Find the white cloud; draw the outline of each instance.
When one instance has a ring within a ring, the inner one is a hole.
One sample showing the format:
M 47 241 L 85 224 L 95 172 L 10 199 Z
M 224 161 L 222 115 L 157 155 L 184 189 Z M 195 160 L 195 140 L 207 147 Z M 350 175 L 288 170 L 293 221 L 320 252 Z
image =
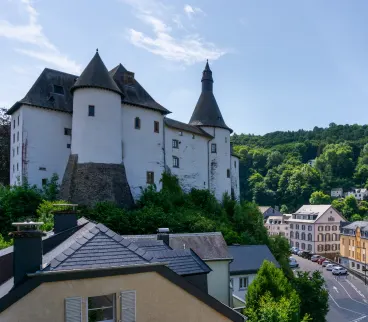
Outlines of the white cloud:
M 187 4 L 184 7 L 184 11 L 190 19 L 193 15 L 198 14 L 203 14 L 205 13 L 201 9 L 197 7 L 193 7 Z
M 0 20 L 0 37 L 3 37 L 23 43 L 34 45 L 40 48 L 37 51 L 33 50 L 29 50 L 17 49 L 16 51 L 18 52 L 40 60 L 46 63 L 49 63 L 65 71 L 75 73 L 81 73 L 81 66 L 74 61 L 70 59 L 65 55 L 61 53 L 53 43 L 51 43 L 44 33 L 42 27 L 38 21 L 38 13 L 31 3 L 31 0 L 20 0 L 23 10 L 27 13 L 28 19 L 28 24 L 20 25 L 16 25 L 4 20 Z
M 212 43 L 206 41 L 197 34 L 191 34 L 187 32 L 180 18 L 180 15 L 172 12 L 172 8 L 166 6 L 158 1 L 148 0 L 120 0 L 134 8 L 136 17 L 152 28 L 153 34 L 148 35 L 141 31 L 133 28 L 128 29 L 127 39 L 134 45 L 144 49 L 169 61 L 180 62 L 189 65 L 209 59 L 215 61 L 228 51 L 219 48 Z M 203 13 L 201 9 L 186 5 L 188 12 L 186 14 Z M 186 34 L 179 37 L 175 35 L 176 31 L 173 26 Z M 169 23 L 175 23 L 171 27 Z

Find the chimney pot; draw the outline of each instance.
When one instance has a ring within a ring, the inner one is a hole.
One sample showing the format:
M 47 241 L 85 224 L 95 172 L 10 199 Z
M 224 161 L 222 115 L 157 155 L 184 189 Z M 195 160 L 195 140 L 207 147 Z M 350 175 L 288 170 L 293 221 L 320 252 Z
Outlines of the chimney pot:
M 162 240 L 165 244 L 169 246 L 169 235 L 170 229 L 168 228 L 160 228 L 156 231 L 158 232 L 157 236 L 157 240 Z

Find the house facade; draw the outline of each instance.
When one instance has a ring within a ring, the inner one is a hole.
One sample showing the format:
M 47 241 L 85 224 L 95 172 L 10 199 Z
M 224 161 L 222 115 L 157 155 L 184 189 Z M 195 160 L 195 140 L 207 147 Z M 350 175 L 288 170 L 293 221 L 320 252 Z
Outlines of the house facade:
M 239 159 L 233 154 L 230 142 L 231 129 L 226 125 L 213 93 L 213 81 L 212 72 L 207 61 L 201 80 L 202 90 L 189 123 L 184 123 L 168 118 L 170 111 L 155 101 L 137 81 L 134 74 L 120 64 L 108 72 L 98 52 L 95 55 L 80 76 L 73 75 L 49 69 L 43 71 L 24 98 L 13 105 L 8 111 L 12 121 L 11 130 L 11 155 L 10 176 L 12 186 L 25 180 L 40 187 L 55 173 L 62 179 L 61 198 L 81 204 L 88 204 L 94 201 L 109 200 L 128 206 L 140 197 L 142 189 L 152 184 L 161 189 L 161 175 L 165 171 L 177 176 L 183 189 L 187 191 L 192 188 L 208 189 L 220 200 L 225 192 L 239 200 L 240 193 L 239 178 Z M 121 191 L 120 196 L 116 196 L 116 191 Z
M 330 205 L 304 205 L 296 212 L 292 214 L 292 217 L 288 220 L 290 232 L 290 245 L 293 247 L 297 247 L 302 250 L 306 250 L 318 254 L 320 254 L 332 257 L 339 253 L 340 247 L 340 233 L 339 228 L 341 222 L 346 222 L 345 218 L 335 209 Z
M 282 214 L 278 209 L 268 206 L 259 206 L 258 208 L 259 210 L 262 214 L 264 218 L 265 219 L 266 219 L 270 216 L 282 216 Z
M 361 201 L 367 199 L 368 197 L 368 190 L 364 188 L 360 188 L 358 189 L 354 189 L 345 193 L 347 194 L 344 196 L 354 196 L 355 198 L 356 199 Z
M 281 216 L 269 216 L 265 222 L 265 226 L 270 236 L 277 235 L 283 236 L 289 240 L 289 230 L 290 232 L 289 225 L 289 219 L 290 219 L 292 215 L 286 214 L 285 214 Z

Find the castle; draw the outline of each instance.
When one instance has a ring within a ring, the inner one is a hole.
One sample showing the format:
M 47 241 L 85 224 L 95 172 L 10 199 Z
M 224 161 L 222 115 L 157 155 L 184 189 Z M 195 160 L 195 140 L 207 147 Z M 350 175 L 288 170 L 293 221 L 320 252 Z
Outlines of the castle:
M 239 200 L 239 160 L 232 152 L 230 141 L 231 130 L 224 121 L 213 93 L 213 77 L 207 61 L 202 78 L 202 91 L 189 123 L 183 123 L 166 117 L 171 112 L 155 101 L 137 81 L 134 74 L 120 64 L 108 72 L 97 50 L 93 58 L 79 77 L 47 68 L 43 70 L 39 77 L 23 99 L 15 103 L 7 112 L 11 117 L 11 155 L 10 176 L 12 185 L 20 183 L 26 178 L 29 184 L 43 185 L 55 172 L 62 181 L 60 198 L 69 201 L 84 204 L 90 204 L 97 201 L 110 200 L 129 207 L 140 196 L 142 189 L 153 183 L 160 189 L 162 184 L 160 181 L 162 173 L 166 171 L 177 176 L 182 187 L 187 191 L 192 188 L 208 189 L 220 200 L 225 192 Z

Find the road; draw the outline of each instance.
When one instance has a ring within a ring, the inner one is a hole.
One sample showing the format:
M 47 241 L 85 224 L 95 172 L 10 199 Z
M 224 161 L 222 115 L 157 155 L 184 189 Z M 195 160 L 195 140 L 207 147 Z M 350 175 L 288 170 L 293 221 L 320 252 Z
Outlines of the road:
M 292 256 L 296 259 L 300 266 L 299 270 L 308 271 L 312 271 L 317 270 L 321 271 L 325 279 L 329 293 L 329 312 L 327 316 L 327 322 L 368 322 L 368 285 L 364 286 L 364 282 L 352 275 L 344 276 L 335 276 L 320 265 L 309 260 L 294 255 Z

